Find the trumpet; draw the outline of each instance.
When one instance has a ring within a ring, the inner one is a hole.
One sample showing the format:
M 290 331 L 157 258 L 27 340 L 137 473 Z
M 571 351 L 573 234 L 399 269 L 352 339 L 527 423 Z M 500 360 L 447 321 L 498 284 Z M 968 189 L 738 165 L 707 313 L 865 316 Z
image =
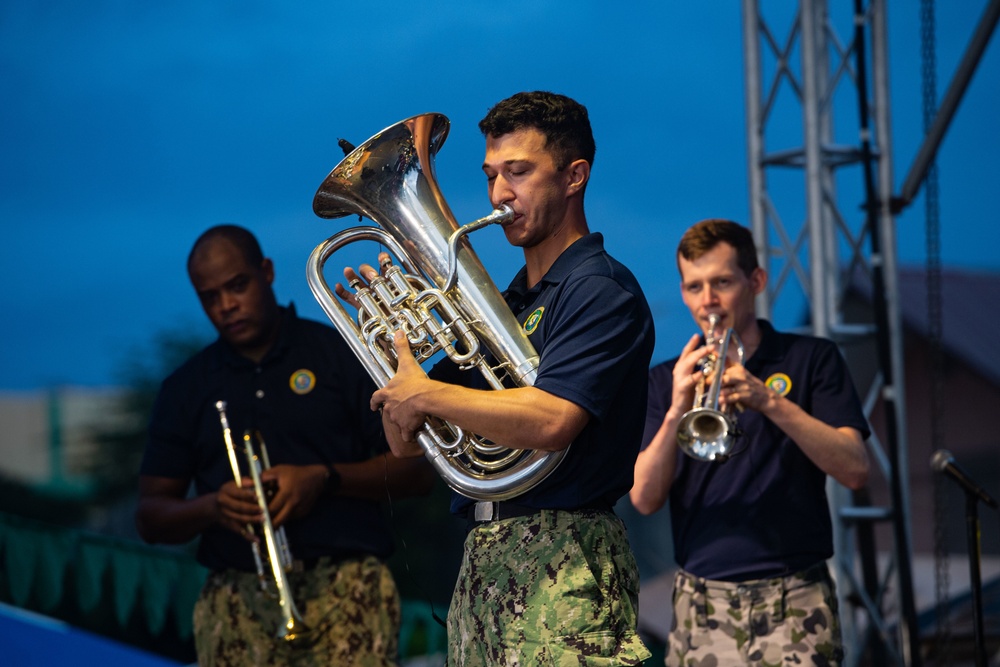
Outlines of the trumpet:
M 719 352 L 710 354 L 701 362 L 702 377 L 696 388 L 692 408 L 682 416 L 677 428 L 677 442 L 682 451 L 692 458 L 703 461 L 725 462 L 732 454 L 732 448 L 739 433 L 732 407 L 720 411 L 719 400 L 722 379 L 731 343 L 736 348 L 740 365 L 744 364 L 744 348 L 734 329 L 729 328 L 719 337 L 718 330 L 719 315 L 712 313 L 709 317 L 709 330 L 706 336 L 706 345 L 719 344 Z M 707 378 L 711 378 L 710 384 L 706 387 Z
M 261 477 L 261 472 L 271 467 L 266 446 L 259 432 L 248 430 L 244 432 L 244 453 L 253 483 L 256 499 L 263 517 L 260 528 L 249 523 L 245 526 L 247 531 L 258 535 L 262 532 L 267 551 L 266 556 L 261 554 L 259 541 L 250 543 L 262 590 L 271 595 L 270 583 L 265 566 L 265 559 L 270 570 L 282 614 L 283 627 L 277 631 L 277 637 L 294 646 L 304 646 L 310 643 L 309 637 L 310 630 L 303 620 L 291 595 L 287 574 L 292 569 L 293 561 L 284 527 L 274 528 L 267 504 L 269 497 Z M 221 400 L 216 403 L 231 468 L 237 485 L 242 486 L 242 476 L 226 413 L 226 402 Z

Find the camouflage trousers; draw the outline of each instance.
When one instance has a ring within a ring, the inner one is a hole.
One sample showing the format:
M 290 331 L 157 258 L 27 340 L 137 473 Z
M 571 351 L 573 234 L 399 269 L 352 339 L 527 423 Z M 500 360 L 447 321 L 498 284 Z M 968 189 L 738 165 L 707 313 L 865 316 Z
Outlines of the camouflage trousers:
M 448 616 L 449 667 L 536 667 L 540 666 L 607 667 L 615 665 L 640 665 L 650 654 L 637 635 L 638 570 L 622 522 L 611 512 L 542 510 L 539 514 L 478 524 L 467 535 L 463 557 Z
M 822 667 L 839 665 L 844 658 L 834 586 L 825 563 L 821 563 L 791 576 L 737 583 L 706 580 L 680 570 L 675 576 L 673 602 L 674 617 L 668 642 L 665 664 L 671 667 L 714 667 L 751 665 L 757 667 L 804 665 Z
M 391 572 L 379 559 L 370 556 L 340 561 L 322 557 L 313 568 L 288 574 L 291 597 L 309 631 L 305 638 L 305 646 L 292 645 L 276 636 L 284 633 L 284 618 L 271 581 L 268 592 L 263 592 L 257 574 L 229 570 L 210 574 L 195 605 L 193 623 L 198 662 L 201 667 L 291 665 L 303 667 L 325 666 L 388 667 L 398 665 L 398 641 L 401 618 L 401 603 Z

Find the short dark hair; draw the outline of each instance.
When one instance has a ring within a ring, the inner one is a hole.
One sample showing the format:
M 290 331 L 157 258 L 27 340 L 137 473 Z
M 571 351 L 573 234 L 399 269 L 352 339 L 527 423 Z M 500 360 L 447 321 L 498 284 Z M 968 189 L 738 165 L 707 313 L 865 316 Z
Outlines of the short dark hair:
M 706 219 L 695 224 L 686 231 L 680 240 L 677 251 L 679 269 L 679 258 L 683 257 L 686 261 L 694 261 L 713 249 L 720 243 L 727 243 L 735 249 L 737 254 L 737 265 L 748 278 L 759 266 L 756 248 L 751 231 L 735 222 L 723 219 Z
M 197 251 L 201 246 L 210 241 L 221 238 L 229 241 L 236 247 L 250 267 L 259 267 L 263 263 L 264 257 L 259 243 L 253 233 L 242 227 L 231 224 L 225 224 L 212 227 L 201 234 L 193 245 L 188 257 L 187 266 L 189 273 Z
M 479 123 L 479 128 L 485 136 L 499 137 L 521 129 L 536 128 L 546 136 L 546 146 L 555 158 L 557 169 L 562 170 L 575 160 L 583 159 L 593 166 L 596 147 L 586 107 L 567 96 L 544 91 L 518 93 L 496 104 Z

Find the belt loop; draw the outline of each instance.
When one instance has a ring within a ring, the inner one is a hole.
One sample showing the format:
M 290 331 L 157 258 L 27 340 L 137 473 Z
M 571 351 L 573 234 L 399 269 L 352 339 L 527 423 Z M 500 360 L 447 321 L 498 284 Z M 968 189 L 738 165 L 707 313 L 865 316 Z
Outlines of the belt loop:
M 775 601 L 772 611 L 772 618 L 775 623 L 782 623 L 787 613 L 787 592 L 790 588 L 788 585 L 796 575 L 794 575 L 779 578 L 780 586 L 780 595 L 779 599 Z
M 487 501 L 479 501 L 475 503 L 474 510 L 474 517 L 475 521 L 489 521 L 499 517 L 498 504 L 499 503 Z
M 703 628 L 708 627 L 709 621 L 708 617 L 707 586 L 705 580 L 699 577 L 686 573 L 688 578 L 691 590 L 691 599 L 695 612 L 695 620 L 697 627 Z

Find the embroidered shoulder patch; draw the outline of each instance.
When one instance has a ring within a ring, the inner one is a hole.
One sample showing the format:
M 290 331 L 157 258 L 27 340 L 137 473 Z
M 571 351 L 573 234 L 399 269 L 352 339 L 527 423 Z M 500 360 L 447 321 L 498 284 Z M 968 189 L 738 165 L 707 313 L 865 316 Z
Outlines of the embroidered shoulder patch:
M 791 380 L 788 375 L 781 373 L 774 373 L 764 382 L 767 387 L 781 396 L 785 396 L 790 392 L 792 384 Z
M 533 311 L 524 323 L 523 330 L 530 335 L 537 327 L 540 322 L 544 311 L 544 307 L 540 307 Z
M 301 369 L 292 373 L 289 382 L 290 387 L 296 394 L 303 395 L 308 393 L 314 389 L 316 383 L 316 379 L 314 373 L 307 369 Z

